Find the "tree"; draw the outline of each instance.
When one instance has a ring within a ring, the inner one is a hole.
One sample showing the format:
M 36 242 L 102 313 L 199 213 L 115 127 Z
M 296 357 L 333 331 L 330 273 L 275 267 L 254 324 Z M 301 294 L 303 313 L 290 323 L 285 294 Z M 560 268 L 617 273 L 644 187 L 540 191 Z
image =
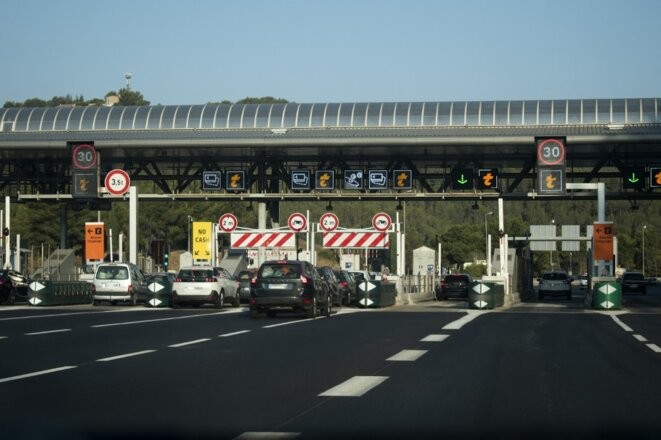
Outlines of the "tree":
M 143 96 L 140 92 L 134 91 L 127 88 L 121 88 L 117 94 L 119 96 L 119 100 L 118 105 L 125 106 L 138 106 L 149 105 L 150 101 L 145 100 Z

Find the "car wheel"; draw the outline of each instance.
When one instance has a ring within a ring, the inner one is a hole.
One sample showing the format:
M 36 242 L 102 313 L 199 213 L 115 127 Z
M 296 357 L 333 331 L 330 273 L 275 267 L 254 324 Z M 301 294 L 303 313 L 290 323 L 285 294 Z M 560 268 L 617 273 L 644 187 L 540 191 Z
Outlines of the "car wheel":
M 96 299 L 93 299 L 92 301 L 92 305 L 94 306 L 98 306 L 100 302 L 100 301 Z
M 137 293 L 133 293 L 130 300 L 130 305 L 132 306 L 136 306 L 138 302 L 137 299 Z
M 240 297 L 238 291 L 234 293 L 236 294 L 235 295 L 233 301 L 233 306 L 237 308 L 241 306 Z
M 170 300 L 170 307 L 174 309 L 178 309 L 180 306 L 179 304 L 175 302 L 174 298 L 171 297 Z
M 14 305 L 16 301 L 17 292 L 16 289 L 11 289 L 7 298 L 7 304 L 12 305 Z
M 222 309 L 224 304 L 224 291 L 221 291 L 220 294 L 218 294 L 217 300 L 215 305 L 217 309 Z

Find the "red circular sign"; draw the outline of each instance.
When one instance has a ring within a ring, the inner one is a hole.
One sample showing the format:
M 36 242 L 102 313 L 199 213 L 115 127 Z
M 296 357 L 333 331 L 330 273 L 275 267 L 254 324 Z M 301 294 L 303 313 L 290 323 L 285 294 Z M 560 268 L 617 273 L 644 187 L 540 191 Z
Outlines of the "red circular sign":
M 238 226 L 238 222 L 237 217 L 230 213 L 224 213 L 220 218 L 218 224 L 220 229 L 224 232 L 231 232 L 235 230 Z
M 391 218 L 388 214 L 384 212 L 379 213 L 375 214 L 372 220 L 372 225 L 376 230 L 381 231 L 385 231 L 389 229 L 392 224 Z
M 78 144 L 73 150 L 72 159 L 73 165 L 75 169 L 84 170 L 90 169 L 96 165 L 97 159 L 97 154 L 95 149 L 92 145 L 88 144 Z
M 324 213 L 320 218 L 319 224 L 322 229 L 327 232 L 330 232 L 336 229 L 339 225 L 339 220 L 337 216 L 333 213 Z
M 565 147 L 564 142 L 558 139 L 545 139 L 538 144 L 538 163 L 542 165 L 557 165 L 564 164 L 565 158 Z
M 303 214 L 299 213 L 294 213 L 289 216 L 288 221 L 289 228 L 295 232 L 299 232 L 306 229 L 307 225 L 307 219 Z
M 114 169 L 109 172 L 106 176 L 104 181 L 105 187 L 110 194 L 117 195 L 122 195 L 127 192 L 130 186 L 130 178 L 128 174 L 123 170 L 119 169 Z

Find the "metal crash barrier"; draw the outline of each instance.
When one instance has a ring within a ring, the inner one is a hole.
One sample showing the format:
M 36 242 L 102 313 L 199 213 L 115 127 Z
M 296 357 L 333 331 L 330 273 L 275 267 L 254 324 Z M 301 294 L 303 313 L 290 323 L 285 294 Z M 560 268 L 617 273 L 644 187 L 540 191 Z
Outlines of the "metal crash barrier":
M 363 280 L 357 284 L 357 295 L 356 302 L 359 307 L 372 308 L 386 307 L 394 305 L 396 301 L 397 292 L 396 289 L 396 283 L 390 281 L 372 280 Z
M 49 306 L 64 305 L 87 304 L 91 303 L 95 289 L 93 284 L 85 281 L 60 281 L 36 280 L 29 283 L 28 288 L 28 302 L 33 306 Z

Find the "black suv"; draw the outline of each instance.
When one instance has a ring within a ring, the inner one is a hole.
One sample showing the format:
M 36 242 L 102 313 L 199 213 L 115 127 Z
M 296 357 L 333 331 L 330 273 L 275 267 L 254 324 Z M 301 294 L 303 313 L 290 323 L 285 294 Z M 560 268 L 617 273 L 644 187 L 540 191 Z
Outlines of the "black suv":
M 340 282 L 332 268 L 327 266 L 317 267 L 317 270 L 321 276 L 326 282 L 329 290 L 331 294 L 332 301 L 334 306 L 340 307 L 343 301 L 342 294 L 340 290 Z
M 450 274 L 441 279 L 438 286 L 436 286 L 435 292 L 437 300 L 446 299 L 450 297 L 468 298 L 469 290 L 473 281 L 471 276 L 467 274 Z
M 647 283 L 642 272 L 630 272 L 628 271 L 623 274 L 619 281 L 621 285 L 621 293 L 640 293 L 644 295 L 647 293 Z
M 329 318 L 332 307 L 332 299 L 326 283 L 315 268 L 309 262 L 293 260 L 264 261 L 251 283 L 250 312 L 252 318 L 259 317 L 260 313 L 265 313 L 270 317 L 274 317 L 277 312 L 303 312 L 309 318 L 315 318 L 319 312 Z

